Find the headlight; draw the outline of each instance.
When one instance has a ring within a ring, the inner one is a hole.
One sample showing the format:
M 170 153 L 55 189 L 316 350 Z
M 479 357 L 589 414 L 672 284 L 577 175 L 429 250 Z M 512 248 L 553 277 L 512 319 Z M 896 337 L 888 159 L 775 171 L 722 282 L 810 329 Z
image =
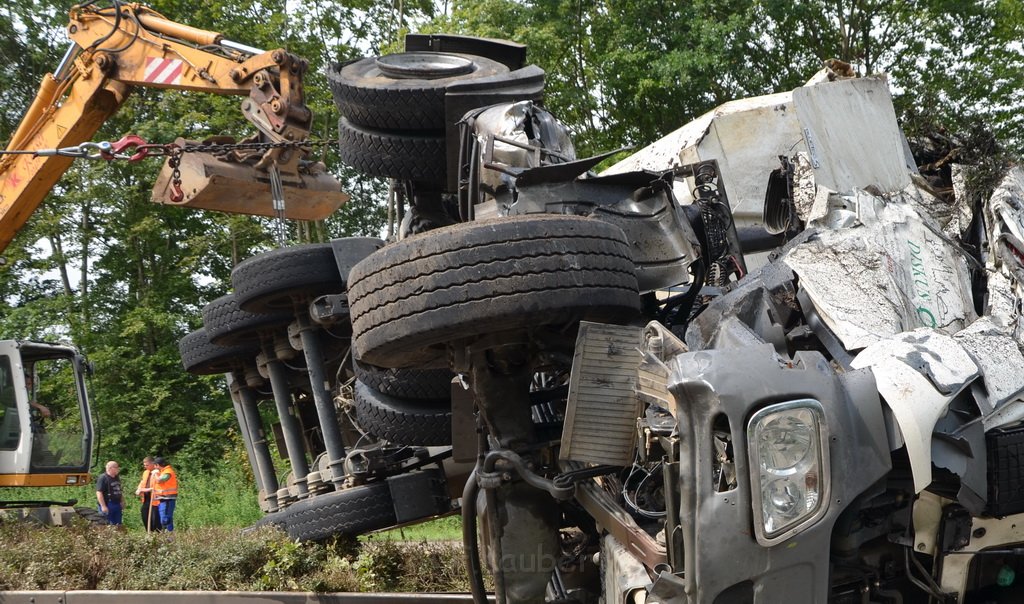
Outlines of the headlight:
M 821 404 L 816 400 L 804 399 L 769 406 L 755 413 L 748 423 L 747 432 L 755 531 L 757 540 L 761 545 L 771 545 L 791 537 L 819 519 L 826 511 L 830 484 L 827 439 L 827 429 Z

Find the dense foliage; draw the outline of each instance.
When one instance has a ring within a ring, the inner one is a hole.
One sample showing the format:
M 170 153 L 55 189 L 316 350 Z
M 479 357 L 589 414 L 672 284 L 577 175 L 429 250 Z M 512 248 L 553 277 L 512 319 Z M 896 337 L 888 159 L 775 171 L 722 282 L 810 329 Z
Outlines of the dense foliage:
M 985 125 L 1004 144 L 1018 149 L 1024 85 L 1024 10 L 1017 0 L 952 1 L 812 0 L 694 0 L 690 2 L 563 0 L 470 0 L 397 2 L 317 0 L 287 3 L 283 0 L 155 0 L 149 4 L 172 19 L 224 33 L 228 38 L 263 48 L 285 47 L 310 59 L 309 102 L 316 115 L 316 138 L 333 138 L 337 118 L 323 74 L 330 63 L 398 47 L 402 31 L 411 28 L 509 38 L 529 45 L 531 60 L 548 70 L 548 106 L 571 126 L 584 153 L 646 144 L 720 103 L 737 97 L 791 89 L 813 74 L 828 57 L 851 62 L 860 73 L 889 72 L 899 110 L 909 127 L 963 131 Z M 235 420 L 220 379 L 191 377 L 180 368 L 176 341 L 199 324 L 202 305 L 227 291 L 232 265 L 273 245 L 268 220 L 166 208 L 147 201 L 158 163 L 79 163 L 75 164 L 4 254 L 8 262 L 0 269 L 0 328 L 5 338 L 65 339 L 83 348 L 97 365 L 91 388 L 101 434 L 101 459 L 114 458 L 133 464 L 147 452 L 173 456 L 178 467 L 194 469 L 244 461 L 223 457 L 237 440 L 223 438 Z M 65 48 L 62 29 L 69 5 L 62 0 L 0 5 L 0 75 L 6 84 L 0 92 L 0 139 L 9 139 L 45 71 L 53 70 Z M 233 98 L 140 89 L 95 139 L 113 141 L 129 131 L 159 142 L 217 134 L 244 135 L 250 133 Z M 385 192 L 380 183 L 356 177 L 329 151 L 323 159 L 344 181 L 354 200 L 324 224 L 292 224 L 292 237 L 296 242 L 381 232 Z
M 235 529 L 207 528 L 176 533 L 174 540 L 163 533 L 122 532 L 109 527 L 97 528 L 78 521 L 70 528 L 43 528 L 24 523 L 0 523 L 0 590 L 219 590 L 223 591 L 404 592 L 468 591 L 462 568 L 461 549 L 452 543 L 397 543 L 385 540 L 368 541 L 356 549 L 353 543 L 301 544 L 289 540 L 283 533 L 269 528 L 240 535 Z
M 1024 53 L 1020 41 L 1024 32 L 1024 7 L 1015 0 L 887 2 L 883 0 L 694 0 L 690 2 L 666 2 L 662 0 L 597 1 L 499 0 L 457 0 L 450 15 L 432 24 L 433 29 L 508 38 L 530 45 L 530 57 L 548 72 L 547 101 L 556 114 L 573 125 L 578 139 L 590 153 L 628 145 L 645 145 L 717 105 L 736 98 L 788 90 L 802 84 L 830 58 L 851 63 L 861 75 L 889 72 L 898 107 L 904 118 L 925 114 L 930 124 L 960 131 L 980 118 L 1005 141 L 1020 144 L 1021 107 L 1024 102 Z

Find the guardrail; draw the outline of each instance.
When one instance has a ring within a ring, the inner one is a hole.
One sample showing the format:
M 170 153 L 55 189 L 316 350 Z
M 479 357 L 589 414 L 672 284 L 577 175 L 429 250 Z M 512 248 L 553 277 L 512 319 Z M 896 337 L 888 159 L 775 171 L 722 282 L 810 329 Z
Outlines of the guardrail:
M 142 602 L 149 604 L 351 604 L 382 604 L 392 602 L 422 602 L 428 604 L 473 604 L 470 594 L 373 593 L 255 592 L 175 591 L 139 591 L 83 590 L 79 591 L 0 591 L 0 604 L 135 604 Z

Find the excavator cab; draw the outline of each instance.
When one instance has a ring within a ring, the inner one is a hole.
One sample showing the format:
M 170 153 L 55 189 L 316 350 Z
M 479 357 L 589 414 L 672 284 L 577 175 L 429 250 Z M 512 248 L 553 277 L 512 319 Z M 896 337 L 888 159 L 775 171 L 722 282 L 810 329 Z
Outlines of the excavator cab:
M 0 486 L 57 486 L 86 484 L 89 480 L 93 432 L 90 409 L 84 379 L 87 365 L 83 356 L 72 346 L 21 341 L 3 340 L 0 344 Z

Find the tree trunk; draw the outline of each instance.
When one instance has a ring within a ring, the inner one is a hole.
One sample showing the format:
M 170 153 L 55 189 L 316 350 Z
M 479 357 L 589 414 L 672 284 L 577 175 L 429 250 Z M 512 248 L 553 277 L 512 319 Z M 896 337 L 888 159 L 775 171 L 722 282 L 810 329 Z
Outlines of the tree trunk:
M 53 256 L 56 262 L 61 279 L 64 294 L 70 300 L 73 293 L 70 283 L 66 257 L 64 252 L 62 239 L 58 233 L 52 233 L 47 238 L 53 250 Z

